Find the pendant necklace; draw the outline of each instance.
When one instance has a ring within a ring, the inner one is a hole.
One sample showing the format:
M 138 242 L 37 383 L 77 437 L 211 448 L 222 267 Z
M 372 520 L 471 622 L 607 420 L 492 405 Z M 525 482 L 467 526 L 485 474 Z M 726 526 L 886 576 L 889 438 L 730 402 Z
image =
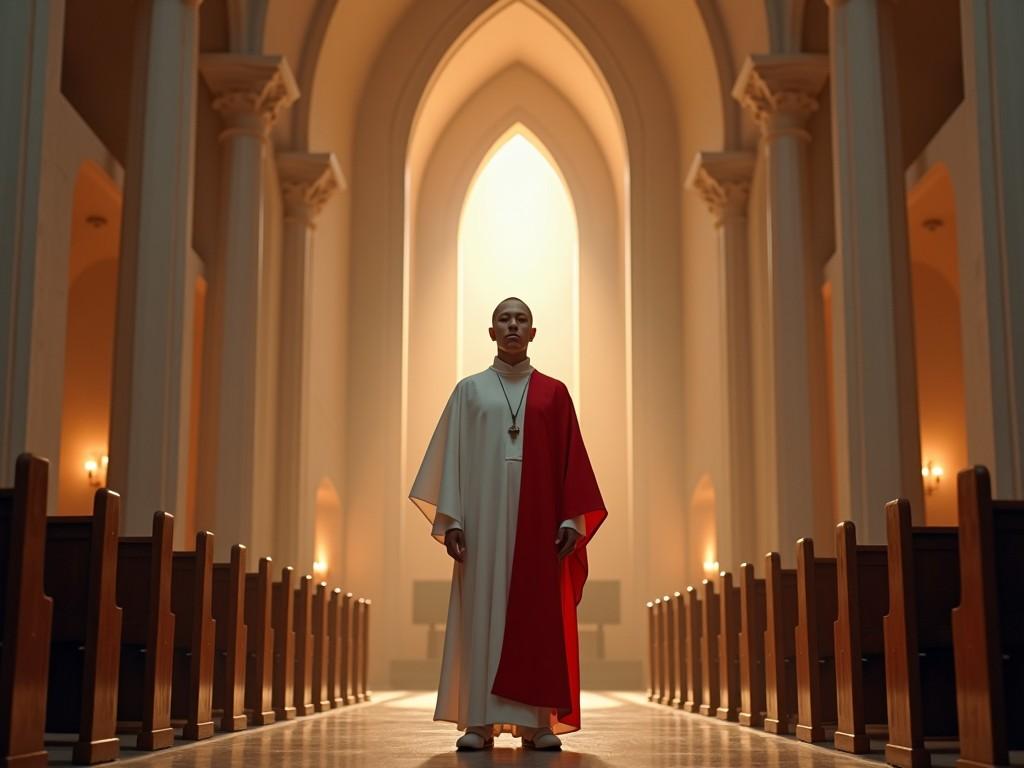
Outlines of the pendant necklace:
M 524 388 L 517 408 L 513 412 L 511 404 L 499 373 L 496 370 L 495 372 L 504 395 L 512 418 L 512 425 L 508 428 L 508 432 L 514 441 L 518 435 L 520 430 L 516 423 L 518 414 L 522 406 L 529 380 L 528 376 L 527 384 Z

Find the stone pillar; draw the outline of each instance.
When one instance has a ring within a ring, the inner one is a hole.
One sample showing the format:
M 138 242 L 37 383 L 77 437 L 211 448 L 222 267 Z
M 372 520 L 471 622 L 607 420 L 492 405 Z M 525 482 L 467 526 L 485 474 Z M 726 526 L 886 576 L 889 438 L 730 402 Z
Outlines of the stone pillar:
M 900 495 L 909 498 L 919 519 L 923 520 L 920 443 L 905 191 L 893 38 L 893 0 L 830 0 L 830 41 L 832 72 L 832 127 L 837 250 L 842 282 L 832 294 L 836 303 L 835 386 L 836 474 L 839 515 L 857 523 L 859 540 L 883 544 L 886 538 L 884 503 Z
M 53 162 L 51 154 L 55 96 L 59 93 L 63 32 L 63 3 L 56 0 L 22 0 L 18 2 L 0 2 L 0 47 L 4 51 L 0 75 L 0 292 L 0 434 L 0 487 L 13 486 L 16 455 L 27 450 L 50 454 L 47 447 L 59 449 L 59 421 L 51 425 L 53 404 L 60 402 L 62 386 L 53 386 L 41 359 L 55 353 L 52 334 L 48 333 L 41 315 L 53 311 L 42 304 L 45 268 L 38 262 L 45 257 L 45 223 L 40 221 L 40 209 L 45 187 L 44 164 Z M 56 495 L 57 470 L 50 469 L 50 493 Z
M 154 511 L 160 510 L 184 517 L 186 505 L 191 386 L 192 339 L 195 287 L 189 278 L 192 229 L 194 149 L 198 39 L 198 0 L 146 0 L 138 9 L 141 19 L 126 170 L 120 256 L 108 484 L 124 495 L 122 531 L 129 535 L 149 535 Z M 179 526 L 178 544 L 183 545 L 184 528 Z
M 308 446 L 310 390 L 310 330 L 312 299 L 313 251 L 316 218 L 323 206 L 335 192 L 346 186 L 337 158 L 331 153 L 289 153 L 277 154 L 277 165 L 285 204 L 283 253 L 284 264 L 281 274 L 280 349 L 278 362 L 277 463 L 277 512 L 282 523 L 279 529 L 282 547 L 299 569 L 311 569 L 314 558 L 315 518 L 314 489 L 309 475 L 307 453 Z
M 810 249 L 807 195 L 806 120 L 818 107 L 817 96 L 828 78 L 828 57 L 808 54 L 758 55 L 747 58 L 733 90 L 733 96 L 749 111 L 762 132 L 761 148 L 766 162 L 767 211 L 768 300 L 770 305 L 772 450 L 768 460 L 773 488 L 767 490 L 772 503 L 768 510 L 769 538 L 788 562 L 793 559 L 796 539 L 813 534 L 815 510 L 830 508 L 824 368 L 820 347 L 823 324 L 821 304 L 821 275 Z
M 748 250 L 747 202 L 756 159 L 752 152 L 700 152 L 694 157 L 685 185 L 699 194 L 713 216 L 719 243 L 719 323 L 724 352 L 721 357 L 724 404 L 725 439 L 723 452 L 725 481 L 720 488 L 716 503 L 717 559 L 724 564 L 733 564 L 754 557 L 756 522 L 753 517 L 755 510 L 752 414 Z
M 968 435 L 971 463 L 984 463 L 993 471 L 994 495 L 1007 498 L 1024 498 L 1024 258 L 1024 142 L 1024 47 L 1024 5 L 1016 0 L 960 0 L 963 45 L 965 96 L 976 134 L 972 151 L 977 153 L 982 242 L 979 253 L 960 253 L 962 292 L 982 306 L 987 334 L 965 345 L 965 362 L 968 411 Z
M 217 534 L 217 557 L 225 557 L 233 543 L 252 544 L 257 448 L 256 430 L 261 344 L 266 332 L 261 322 L 261 298 L 263 290 L 263 228 L 264 164 L 269 143 L 269 131 L 280 112 L 298 98 L 298 89 L 288 64 L 282 56 L 231 54 L 205 54 L 200 59 L 200 72 L 214 96 L 213 106 L 223 117 L 222 219 L 219 251 L 209 280 L 207 327 L 210 332 L 204 362 L 209 376 L 204 383 L 204 424 L 208 458 L 201 468 L 200 492 L 205 503 L 212 503 L 212 513 L 200 514 L 200 520 L 211 521 Z

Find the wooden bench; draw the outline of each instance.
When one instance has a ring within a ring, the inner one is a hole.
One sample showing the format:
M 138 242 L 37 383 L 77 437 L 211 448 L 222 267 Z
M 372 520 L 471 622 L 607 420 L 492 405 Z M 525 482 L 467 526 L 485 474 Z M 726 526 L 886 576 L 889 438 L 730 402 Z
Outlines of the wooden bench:
M 294 590 L 294 610 L 293 623 L 295 643 L 294 667 L 294 697 L 293 702 L 297 715 L 304 716 L 313 713 L 312 684 L 313 642 L 312 621 L 312 607 L 313 589 L 312 576 L 306 574 L 299 579 L 298 588 Z
M 648 621 L 648 646 L 649 676 L 648 701 L 655 701 L 658 695 L 658 688 L 660 676 L 660 655 L 657 619 L 654 602 L 649 600 L 646 604 Z
M 888 609 L 888 553 L 885 545 L 857 545 L 855 525 L 846 520 L 836 527 L 836 558 L 838 595 L 837 618 L 834 626 L 837 709 L 837 728 L 834 741 L 837 750 L 854 753 L 869 752 L 870 742 L 866 728 L 868 724 L 883 724 L 887 722 L 885 680 L 883 618 Z
M 739 635 L 741 624 L 741 603 L 740 588 L 733 585 L 733 578 L 731 573 L 724 571 L 720 573 L 721 585 L 721 592 L 719 596 L 719 611 L 720 625 L 718 643 L 719 693 L 718 718 L 723 720 L 737 721 L 741 705 L 740 680 Z
M 250 725 L 265 725 L 275 722 L 275 714 L 272 701 L 273 685 L 274 653 L 272 621 L 272 562 L 270 557 L 262 557 L 259 562 L 257 573 L 247 573 L 245 579 L 244 621 L 247 628 L 245 688 L 245 711 Z
M 30 454 L 22 454 L 16 459 L 14 488 L 0 490 L 0 594 L 0 626 L 2 630 L 2 645 L 0 649 L 0 758 L 9 766 L 40 768 L 48 764 L 43 738 L 47 707 L 46 698 L 53 603 L 44 593 L 44 578 L 48 461 Z
M 686 639 L 686 619 L 685 596 L 677 591 L 672 596 L 675 644 L 670 651 L 675 661 L 676 680 L 675 684 L 676 696 L 674 706 L 681 709 L 685 704 L 687 692 Z
M 958 473 L 960 584 L 960 603 L 952 613 L 960 743 L 959 768 L 1010 765 L 1009 750 L 1024 748 L 1024 613 L 1024 500 L 993 500 L 987 469 L 977 466 Z
M 763 727 L 766 707 L 765 660 L 766 593 L 765 580 L 756 578 L 753 564 L 743 563 L 740 568 L 740 601 L 741 623 L 739 641 L 741 709 L 738 718 L 741 725 L 753 727 Z
M 800 741 L 817 742 L 826 740 L 824 724 L 836 724 L 836 690 L 834 624 L 837 614 L 836 558 L 815 558 L 813 542 L 809 537 L 797 541 L 797 570 L 798 622 L 795 632 L 796 649 L 797 695 L 798 721 L 795 734 Z
M 909 501 L 901 499 L 886 504 L 889 612 L 883 619 L 887 707 L 889 733 L 885 753 L 886 763 L 905 768 L 923 768 L 930 765 L 930 757 L 924 746 L 924 738 L 955 738 L 957 734 L 956 702 L 957 696 L 954 673 L 951 615 L 960 598 L 960 567 L 957 529 L 950 527 L 912 527 Z
M 289 720 L 297 717 L 294 702 L 295 646 L 293 569 L 290 565 L 282 568 L 281 579 L 273 583 L 272 598 L 273 671 L 272 682 L 272 704 L 276 720 Z
M 699 712 L 703 701 L 702 671 L 701 658 L 702 633 L 701 629 L 702 615 L 701 601 L 697 590 L 689 585 L 686 589 L 685 610 L 686 636 L 686 664 L 687 686 L 686 699 L 683 705 L 684 710 L 693 713 Z
M 173 515 L 158 511 L 153 518 L 152 537 L 121 537 L 118 542 L 117 601 L 122 609 L 122 630 L 118 695 L 118 728 L 138 732 L 136 743 L 138 749 L 155 750 L 172 746 L 174 737 L 170 722 L 175 617 L 171 609 L 172 571 Z
M 358 649 L 356 654 L 359 661 L 358 680 L 358 701 L 363 702 L 369 701 L 371 697 L 368 680 L 369 664 L 369 635 L 370 617 L 372 602 L 369 598 L 360 598 L 357 604 L 359 617 L 357 640 Z
M 116 493 L 101 488 L 94 496 L 93 514 L 89 516 L 60 516 L 46 518 L 45 591 L 53 600 L 52 642 L 50 646 L 46 722 L 46 733 L 78 733 L 78 738 L 73 747 L 72 761 L 79 764 L 93 764 L 118 759 L 119 741 L 116 735 L 117 689 L 122 613 L 116 602 L 116 574 L 120 500 Z
M 213 615 L 216 623 L 213 692 L 213 710 L 220 717 L 219 730 L 230 732 L 244 730 L 248 723 L 245 711 L 246 645 L 247 631 L 244 619 L 246 560 L 246 548 L 240 544 L 234 544 L 231 549 L 229 562 L 213 564 Z
M 797 620 L 797 591 L 796 570 L 782 568 L 780 553 L 772 552 L 766 556 L 766 577 L 765 581 L 766 603 L 765 658 L 766 711 L 764 727 L 767 732 L 778 734 L 789 734 L 795 722 L 797 709 L 796 698 L 796 664 L 795 631 Z
M 314 711 L 319 712 L 327 711 L 332 707 L 328 692 L 329 643 L 328 626 L 328 615 L 330 591 L 325 581 L 316 585 L 312 603 L 313 648 L 311 688 Z
M 664 634 L 663 641 L 665 645 L 665 689 L 660 703 L 670 706 L 675 706 L 679 696 L 676 686 L 678 678 L 676 669 L 677 661 L 676 651 L 678 646 L 676 637 L 677 623 L 675 613 L 676 605 L 670 595 L 663 595 L 662 600 L 662 609 L 664 613 Z
M 702 700 L 699 710 L 702 715 L 716 717 L 718 708 L 720 688 L 719 673 L 719 646 L 718 641 L 720 628 L 719 609 L 719 601 L 712 581 L 705 578 L 702 582 L 701 619 L 701 645 L 700 649 L 702 688 Z
M 342 684 L 342 667 L 344 640 L 342 633 L 342 616 L 343 594 L 340 588 L 333 588 L 330 593 L 328 604 L 327 624 L 328 642 L 328 662 L 326 696 L 332 709 L 344 706 L 344 700 Z
M 172 556 L 171 608 L 174 614 L 174 643 L 172 671 L 171 718 L 183 721 L 183 738 L 191 740 L 201 740 L 214 735 L 214 725 L 211 712 L 212 700 L 214 656 L 214 620 L 212 614 L 212 573 L 214 537 L 209 531 L 197 531 L 194 551 L 175 551 Z
M 343 704 L 348 705 L 355 703 L 355 694 L 354 659 L 356 648 L 354 633 L 354 613 L 355 599 L 353 593 L 346 593 L 342 600 L 342 633 L 344 637 L 344 643 L 342 665 L 342 688 Z
M 653 610 L 655 625 L 656 643 L 655 641 L 656 659 L 655 665 L 657 672 L 653 702 L 662 703 L 667 686 L 667 649 L 665 641 L 666 632 L 665 625 L 665 615 L 662 605 L 662 601 L 660 596 L 653 601 Z M 354 613 L 353 620 L 358 620 Z M 358 603 L 353 605 L 355 610 Z

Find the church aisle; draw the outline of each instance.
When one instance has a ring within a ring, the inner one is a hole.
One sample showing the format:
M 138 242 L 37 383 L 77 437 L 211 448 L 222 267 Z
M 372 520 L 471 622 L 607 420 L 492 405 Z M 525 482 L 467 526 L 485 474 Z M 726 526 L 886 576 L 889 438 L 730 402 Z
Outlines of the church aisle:
M 160 754 L 125 758 L 121 762 L 144 768 L 220 768 L 224 766 L 311 768 L 431 768 L 490 766 L 572 766 L 576 768 L 671 768 L 686 766 L 769 766 L 773 768 L 837 768 L 878 765 L 868 761 L 689 714 L 649 705 L 639 693 L 583 694 L 584 731 L 566 736 L 562 753 L 540 753 L 521 750 L 518 739 L 500 736 L 493 751 L 480 753 L 456 753 L 452 746 L 457 733 L 451 725 L 431 722 L 434 693 L 379 693 L 371 703 L 232 735 L 226 735 Z

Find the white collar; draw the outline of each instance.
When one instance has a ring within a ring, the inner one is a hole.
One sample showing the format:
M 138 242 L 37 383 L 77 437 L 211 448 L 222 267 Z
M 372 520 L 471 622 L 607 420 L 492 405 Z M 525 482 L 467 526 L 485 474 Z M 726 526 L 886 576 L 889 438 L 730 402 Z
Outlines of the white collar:
M 502 374 L 509 375 L 526 375 L 532 372 L 533 368 L 530 364 L 529 356 L 515 365 L 511 365 L 495 355 L 493 362 L 490 368 Z

